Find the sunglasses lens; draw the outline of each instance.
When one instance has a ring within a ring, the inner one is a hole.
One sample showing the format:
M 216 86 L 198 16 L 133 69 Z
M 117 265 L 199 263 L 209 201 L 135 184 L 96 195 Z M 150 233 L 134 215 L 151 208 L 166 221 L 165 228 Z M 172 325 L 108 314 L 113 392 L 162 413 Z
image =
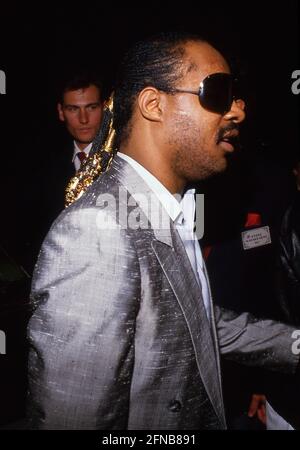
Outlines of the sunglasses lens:
M 232 76 L 229 74 L 221 73 L 217 73 L 207 76 L 209 77 L 205 78 L 201 84 L 199 92 L 199 97 L 202 107 L 212 112 L 223 114 L 229 111 L 231 107 L 233 99 L 232 87 L 233 83 Z

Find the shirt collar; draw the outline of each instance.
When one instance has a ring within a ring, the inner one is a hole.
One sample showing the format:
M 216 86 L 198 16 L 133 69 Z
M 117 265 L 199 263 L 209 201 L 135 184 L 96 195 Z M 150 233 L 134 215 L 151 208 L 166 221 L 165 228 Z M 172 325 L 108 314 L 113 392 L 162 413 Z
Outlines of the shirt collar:
M 86 153 L 87 157 L 88 156 L 90 151 L 92 147 L 93 142 L 92 142 L 89 144 L 82 150 L 79 148 L 76 141 L 72 141 L 74 142 L 74 148 L 72 162 L 74 162 L 75 158 L 77 154 L 77 153 L 82 152 L 82 151 Z
M 187 219 L 187 215 L 192 215 L 189 221 L 194 219 L 194 214 L 195 204 L 194 195 L 187 195 L 195 193 L 195 189 L 191 189 L 185 192 L 184 196 L 181 198 L 180 194 L 172 195 L 161 182 L 144 167 L 131 157 L 118 151 L 118 156 L 130 164 L 147 184 L 157 197 L 169 216 L 173 222 L 182 223 L 184 219 Z

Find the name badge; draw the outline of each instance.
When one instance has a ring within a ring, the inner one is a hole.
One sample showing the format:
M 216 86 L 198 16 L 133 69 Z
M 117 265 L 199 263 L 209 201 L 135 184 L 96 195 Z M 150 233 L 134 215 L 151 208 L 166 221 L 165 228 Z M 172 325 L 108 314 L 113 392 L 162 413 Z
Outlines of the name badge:
M 269 226 L 266 226 L 258 228 L 242 232 L 242 237 L 243 249 L 246 250 L 266 245 L 271 244 L 271 237 L 270 233 Z

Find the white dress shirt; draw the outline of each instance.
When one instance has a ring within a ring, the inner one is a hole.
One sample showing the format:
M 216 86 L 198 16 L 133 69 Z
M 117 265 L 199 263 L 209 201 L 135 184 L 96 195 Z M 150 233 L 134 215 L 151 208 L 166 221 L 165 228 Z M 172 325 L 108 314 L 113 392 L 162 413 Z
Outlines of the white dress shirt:
M 267 430 L 282 430 L 291 431 L 295 429 L 281 416 L 276 412 L 268 402 L 266 402 L 266 426 Z
M 203 260 L 201 250 L 197 239 L 194 232 L 195 202 L 195 189 L 187 190 L 182 198 L 178 195 L 174 196 L 165 188 L 163 184 L 146 169 L 128 155 L 118 152 L 118 156 L 128 162 L 136 172 L 140 175 L 156 196 L 171 219 L 174 223 L 183 243 L 198 283 L 201 286 L 203 299 L 207 315 L 210 321 L 210 299 L 208 285 L 205 274 Z
M 92 147 L 92 142 L 86 146 L 83 150 L 80 149 L 77 144 L 75 140 L 74 143 L 74 149 L 72 161 L 74 164 L 74 165 L 76 172 L 79 170 L 81 164 L 80 160 L 77 156 L 78 153 L 83 152 L 88 156 L 90 151 Z

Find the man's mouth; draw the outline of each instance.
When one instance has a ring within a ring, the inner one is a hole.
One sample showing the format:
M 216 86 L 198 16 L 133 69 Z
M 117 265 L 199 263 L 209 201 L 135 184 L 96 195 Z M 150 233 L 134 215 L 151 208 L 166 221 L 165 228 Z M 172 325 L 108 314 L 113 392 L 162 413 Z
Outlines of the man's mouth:
M 222 136 L 217 140 L 217 144 L 220 145 L 225 152 L 232 152 L 236 149 L 237 149 L 239 142 L 239 132 L 237 131 L 232 131 L 234 132 L 227 133 Z

